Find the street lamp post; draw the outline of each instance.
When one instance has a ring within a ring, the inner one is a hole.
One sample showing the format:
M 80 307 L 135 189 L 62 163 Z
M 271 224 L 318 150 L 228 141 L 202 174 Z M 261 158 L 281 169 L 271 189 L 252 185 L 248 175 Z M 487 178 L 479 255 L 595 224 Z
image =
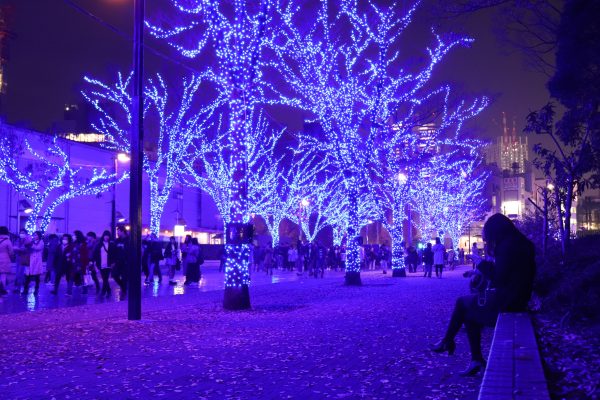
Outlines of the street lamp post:
M 21 212 L 22 212 L 28 215 L 32 213 L 33 211 L 32 207 L 31 206 L 27 201 L 22 199 L 17 201 L 17 227 L 16 232 L 18 235 L 21 229 Z
M 145 0 L 134 0 L 133 55 L 133 81 L 132 104 L 131 147 L 130 180 L 130 227 L 131 260 L 129 264 L 128 285 L 128 320 L 141 320 L 141 255 L 142 233 L 142 177 L 143 155 L 143 113 L 144 109 L 143 88 L 143 39 L 145 4 Z
M 112 236 L 116 238 L 116 225 L 117 221 L 116 202 L 116 189 L 117 185 L 116 181 L 113 185 L 112 190 L 111 215 L 111 228 Z M 116 177 L 118 174 L 118 162 L 126 162 L 130 161 L 130 157 L 124 153 L 118 153 L 114 158 L 114 173 Z
M 302 223 L 303 210 L 310 205 L 310 201 L 306 198 L 302 198 L 299 205 L 300 205 L 298 215 L 298 224 L 299 234 L 298 238 L 299 242 L 301 241 L 302 237 L 302 227 L 301 223 Z

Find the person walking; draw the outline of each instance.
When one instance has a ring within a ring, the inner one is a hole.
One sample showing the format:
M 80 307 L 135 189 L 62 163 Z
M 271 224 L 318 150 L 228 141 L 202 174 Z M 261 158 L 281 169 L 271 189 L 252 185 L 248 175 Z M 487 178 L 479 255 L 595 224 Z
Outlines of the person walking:
M 406 262 L 408 269 L 409 273 L 416 273 L 417 271 L 417 266 L 419 263 L 419 257 L 417 252 L 414 246 L 409 246 L 407 250 Z
M 448 267 L 452 272 L 455 268 L 456 262 L 456 254 L 453 248 L 452 247 L 448 250 L 447 255 L 447 259 Z
M 187 265 L 184 285 L 198 284 L 201 278 L 200 266 L 203 262 L 200 247 L 197 238 L 192 238 L 188 247 L 187 256 Z
M 160 261 L 164 259 L 161 242 L 159 240 L 156 234 L 152 233 L 147 243 L 148 263 L 148 269 L 149 273 L 147 281 L 148 284 L 153 285 L 154 283 L 154 278 L 155 272 L 158 276 L 158 284 L 162 284 L 162 272 L 160 268 Z
M 146 235 L 142 240 L 141 251 L 141 259 L 142 273 L 144 276 L 144 284 L 148 285 L 150 281 L 149 278 L 149 265 L 150 253 L 149 249 L 150 235 Z
M 29 266 L 25 268 L 25 277 L 23 293 L 24 296 L 28 296 L 29 290 L 29 285 L 33 279 L 35 283 L 34 296 L 38 296 L 39 292 L 40 276 L 43 272 L 43 252 L 45 245 L 40 231 L 36 231 L 32 236 L 30 251 L 30 257 Z
M 182 262 L 181 263 L 182 273 L 185 277 L 186 276 L 187 270 L 187 258 L 188 260 L 187 254 L 191 245 L 191 241 L 192 239 L 191 235 L 186 235 L 184 241 L 181 245 L 181 258 Z
M 472 269 L 475 270 L 477 266 L 482 260 L 477 244 L 478 243 L 473 243 L 471 251 Z
M 257 272 L 260 271 L 263 266 L 264 254 L 264 250 L 263 246 L 257 243 L 257 244 L 258 245 L 254 246 L 254 250 L 252 255 L 255 268 L 253 269 Z
M 89 259 L 87 267 L 88 274 L 91 278 L 93 282 L 95 287 L 95 291 L 97 295 L 100 293 L 100 285 L 98 277 L 98 264 L 94 260 L 94 252 L 96 251 L 96 247 L 102 242 L 98 240 L 95 232 L 90 231 L 86 235 L 87 248 L 89 255 Z
M 87 246 L 87 242 L 83 234 L 79 229 L 74 232 L 73 255 L 73 274 L 71 279 L 68 283 L 68 292 L 72 292 L 72 287 L 74 283 L 77 285 L 82 287 L 82 294 L 87 294 L 88 290 L 88 286 L 91 282 L 87 275 L 87 269 L 89 262 L 89 254 Z
M 8 228 L 4 226 L 0 226 L 0 296 L 8 295 L 7 288 L 7 276 L 11 271 L 12 260 L 15 254 L 11 240 L 10 240 Z
M 380 248 L 379 252 L 380 254 L 380 265 L 384 274 L 387 274 L 388 264 L 390 255 L 391 255 L 386 245 L 384 243 Z
M 63 234 L 61 241 L 61 245 L 58 250 L 55 267 L 56 267 L 56 276 L 54 284 L 54 288 L 50 293 L 56 295 L 58 292 L 58 288 L 64 275 L 68 285 L 68 287 L 72 287 L 72 283 L 70 284 L 73 273 L 73 240 L 71 234 Z M 72 294 L 69 288 L 66 293 L 69 297 Z
M 433 262 L 434 264 L 436 277 L 440 278 L 442 277 L 442 273 L 444 266 L 444 254 L 446 250 L 444 246 L 441 244 L 441 240 L 438 236 L 435 240 L 436 242 L 432 249 L 434 258 Z
M 337 267 L 338 258 L 337 260 L 337 255 L 336 246 L 333 246 L 328 249 L 327 260 L 328 267 L 330 271 L 337 271 L 338 265 Z
M 129 253 L 130 255 L 129 246 L 129 237 L 126 230 L 122 225 L 117 228 L 117 238 L 115 241 L 115 257 L 114 265 L 111 272 L 113 279 L 118 285 L 120 289 L 120 300 L 125 300 L 127 293 L 127 284 L 128 280 L 127 267 L 129 264 Z
M 53 285 L 56 277 L 56 269 L 57 257 L 60 246 L 60 241 L 59 237 L 55 234 L 51 234 L 48 236 L 47 253 L 45 283 Z
M 531 241 L 517 229 L 513 222 L 507 217 L 499 213 L 490 217 L 484 225 L 483 232 L 484 239 L 487 243 L 487 250 L 494 263 L 487 261 L 479 263 L 476 274 L 469 271 L 472 287 L 476 280 L 485 279 L 490 283 L 486 286 L 496 289 L 494 291 L 486 290 L 482 293 L 460 296 L 457 300 L 443 339 L 431 347 L 432 352 L 440 353 L 447 352 L 453 354 L 456 346 L 454 340 L 460 329 L 464 324 L 471 352 L 471 361 L 467 369 L 459 373 L 464 376 L 472 376 L 485 369 L 485 362 L 481 349 L 481 331 L 483 327 L 494 326 L 500 312 L 526 312 L 533 288 L 533 283 L 536 271 L 535 254 L 535 248 Z
M 273 273 L 273 249 L 270 242 L 269 242 L 265 248 L 262 250 L 264 251 L 263 256 L 263 267 L 265 270 L 266 274 L 268 274 L 272 275 Z
M 112 269 L 115 265 L 116 248 L 110 232 L 107 230 L 103 232 L 102 236 L 94 249 L 92 258 L 95 265 L 100 272 L 102 282 L 102 286 L 99 295 L 110 297 L 111 291 L 109 280 Z
M 431 243 L 427 243 L 426 247 L 423 251 L 423 256 L 422 256 L 424 267 L 424 277 L 432 277 L 432 266 L 434 262 L 434 254 L 432 250 L 432 246 Z
M 289 269 L 292 270 L 297 266 L 298 255 L 298 251 L 295 246 L 292 245 L 288 251 L 288 257 Z
M 165 248 L 164 255 L 165 262 L 169 272 L 169 285 L 174 285 L 177 283 L 174 279 L 175 274 L 177 267 L 179 263 L 178 252 L 178 245 L 175 237 L 171 236 L 167 245 Z
M 458 251 L 458 257 L 459 265 L 464 265 L 465 259 L 465 253 L 463 248 L 461 246 Z
M 13 293 L 19 294 L 24 283 L 25 275 L 25 268 L 29 266 L 31 246 L 31 239 L 24 228 L 19 232 L 19 237 L 14 246 L 14 250 L 16 255 L 15 264 L 16 267 L 15 272 L 15 279 L 13 283 Z

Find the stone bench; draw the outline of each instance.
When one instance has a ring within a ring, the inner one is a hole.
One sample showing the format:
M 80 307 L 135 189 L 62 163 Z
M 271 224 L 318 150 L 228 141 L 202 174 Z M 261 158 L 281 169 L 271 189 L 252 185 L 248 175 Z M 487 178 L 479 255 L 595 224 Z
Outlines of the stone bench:
M 533 327 L 530 316 L 526 313 L 502 313 L 498 317 L 487 365 L 479 395 L 479 400 L 491 400 L 524 399 L 546 400 L 550 399 L 538 349 Z

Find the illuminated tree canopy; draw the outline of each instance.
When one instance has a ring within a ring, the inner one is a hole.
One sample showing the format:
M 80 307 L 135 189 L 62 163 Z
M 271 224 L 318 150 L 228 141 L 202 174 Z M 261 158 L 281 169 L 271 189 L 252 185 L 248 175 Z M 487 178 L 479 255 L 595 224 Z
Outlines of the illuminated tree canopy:
M 43 152 L 33 149 L 28 140 L 20 142 L 17 137 L 5 136 L 0 139 L 0 152 L 6 156 L 0 157 L 0 179 L 8 184 L 17 192 L 31 203 L 32 210 L 26 223 L 26 230 L 30 233 L 39 230 L 43 232 L 47 230 L 56 209 L 67 201 L 82 196 L 88 196 L 101 194 L 113 186 L 128 178 L 127 172 L 119 176 L 101 168 L 86 168 L 73 166 L 70 157 L 59 139 L 54 137 L 46 143 L 47 147 Z
M 150 186 L 150 232 L 159 234 L 163 210 L 175 184 L 180 182 L 184 164 L 190 154 L 190 147 L 195 140 L 201 138 L 212 123 L 211 119 L 220 101 L 216 100 L 206 106 L 196 98 L 204 79 L 198 75 L 183 79 L 181 86 L 174 89 L 169 88 L 160 74 L 148 80 L 145 90 L 144 118 L 146 122 L 145 129 L 152 145 L 144 150 L 143 161 L 143 168 L 148 177 Z M 125 77 L 119 73 L 115 84 L 106 84 L 100 81 L 86 77 L 85 80 L 88 85 L 83 94 L 87 100 L 99 113 L 100 117 L 93 125 L 95 130 L 105 135 L 105 146 L 123 152 L 130 153 L 131 107 L 131 90 L 132 82 L 131 75 Z

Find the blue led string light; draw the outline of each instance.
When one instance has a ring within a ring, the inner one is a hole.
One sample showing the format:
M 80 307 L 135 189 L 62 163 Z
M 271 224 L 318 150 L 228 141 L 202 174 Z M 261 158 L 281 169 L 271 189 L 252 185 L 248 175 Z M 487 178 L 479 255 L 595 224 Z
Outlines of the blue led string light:
M 214 157 L 228 166 L 223 168 L 224 173 L 230 174 L 229 185 L 222 197 L 230 211 L 221 212 L 227 217 L 226 223 L 247 223 L 250 214 L 249 193 L 249 176 L 248 163 L 251 158 L 249 152 L 249 129 L 257 105 L 268 102 L 269 94 L 276 92 L 263 76 L 264 61 L 263 54 L 269 47 L 275 31 L 272 27 L 272 1 L 266 0 L 258 1 L 234 0 L 226 7 L 217 1 L 201 0 L 192 3 L 173 0 L 172 4 L 178 21 L 173 24 L 163 23 L 159 26 L 148 21 L 147 25 L 151 34 L 165 41 L 185 57 L 193 59 L 212 59 L 206 75 L 220 96 L 227 99 L 223 113 L 225 120 L 223 130 L 228 132 L 225 143 L 216 151 Z M 248 284 L 244 278 L 248 273 L 249 263 L 248 254 L 240 247 L 237 251 L 227 250 L 225 281 L 226 288 L 242 288 Z M 239 298 L 231 304 L 227 304 L 227 292 L 225 306 L 229 308 L 249 308 L 249 299 Z M 227 150 L 219 155 L 220 149 Z M 232 248 L 240 244 L 231 244 Z
M 32 204 L 32 210 L 26 223 L 25 228 L 30 234 L 38 230 L 45 233 L 57 208 L 68 200 L 83 196 L 97 195 L 107 191 L 115 185 L 128 178 L 128 174 L 124 173 L 118 176 L 100 168 L 93 168 L 89 171 L 82 168 L 72 166 L 70 158 L 57 137 L 53 137 L 43 154 L 33 149 L 28 140 L 24 140 L 24 149 L 23 154 L 16 154 L 15 149 L 19 147 L 14 138 L 4 137 L 0 139 L 0 152 L 6 156 L 0 158 L 0 180 L 4 181 Z M 19 155 L 30 159 L 34 164 L 21 169 L 18 164 Z
M 445 88 L 427 89 L 435 68 L 453 48 L 470 44 L 473 39 L 449 35 L 443 37 L 434 32 L 435 45 L 427 50 L 428 59 L 415 73 L 399 66 L 398 40 L 421 2 L 415 2 L 403 16 L 398 14 L 398 7 L 380 7 L 371 2 L 343 1 L 332 7 L 324 0 L 310 28 L 300 28 L 306 20 L 306 12 L 293 2 L 276 9 L 283 26 L 273 48 L 278 58 L 275 67 L 291 91 L 280 96 L 280 102 L 308 111 L 324 130 L 319 139 L 323 150 L 329 153 L 336 169 L 342 172 L 347 202 L 347 233 L 348 253 L 346 273 L 358 274 L 360 266 L 355 238 L 359 229 L 358 199 L 371 191 L 377 200 L 384 189 L 392 190 L 393 202 L 380 202 L 377 213 L 392 232 L 396 265 L 401 265 L 397 243 L 401 242 L 401 227 L 405 217 L 403 208 L 410 190 L 400 196 L 393 193 L 399 189 L 389 182 L 392 175 L 407 167 L 404 159 L 395 161 L 391 168 L 387 167 L 400 146 L 408 140 L 417 148 L 417 141 L 410 138 L 413 133 L 405 129 L 390 135 L 390 123 L 406 125 L 418 116 L 420 107 L 442 94 L 450 94 Z M 447 97 L 442 103 L 444 117 L 438 131 L 445 132 L 452 126 L 458 131 L 467 114 L 476 115 L 488 103 L 486 98 L 461 103 L 451 112 L 447 108 L 449 102 Z M 336 15 L 330 15 L 334 7 L 338 7 Z M 400 109 L 405 110 L 403 116 L 396 115 Z M 369 134 L 363 134 L 365 125 Z M 393 219 L 393 225 L 389 225 L 388 219 Z
M 169 88 L 161 75 L 157 74 L 154 78 L 148 79 L 145 90 L 144 116 L 148 126 L 147 130 L 155 132 L 158 137 L 153 140 L 155 147 L 151 149 L 145 149 L 143 156 L 143 168 L 148 178 L 150 189 L 150 231 L 158 235 L 160 231 L 161 219 L 165 206 L 175 185 L 180 181 L 184 162 L 189 156 L 190 147 L 194 141 L 203 139 L 206 131 L 212 126 L 211 119 L 223 100 L 220 96 L 208 104 L 204 104 L 198 100 L 198 94 L 205 78 L 199 75 L 183 78 L 180 87 Z M 131 100 L 131 74 L 126 79 L 119 72 L 116 82 L 110 85 L 88 77 L 83 78 L 88 85 L 83 92 L 84 97 L 99 113 L 99 118 L 93 125 L 95 130 L 104 134 L 106 139 L 105 146 L 119 151 L 130 152 Z M 157 126 L 149 126 L 151 122 Z

